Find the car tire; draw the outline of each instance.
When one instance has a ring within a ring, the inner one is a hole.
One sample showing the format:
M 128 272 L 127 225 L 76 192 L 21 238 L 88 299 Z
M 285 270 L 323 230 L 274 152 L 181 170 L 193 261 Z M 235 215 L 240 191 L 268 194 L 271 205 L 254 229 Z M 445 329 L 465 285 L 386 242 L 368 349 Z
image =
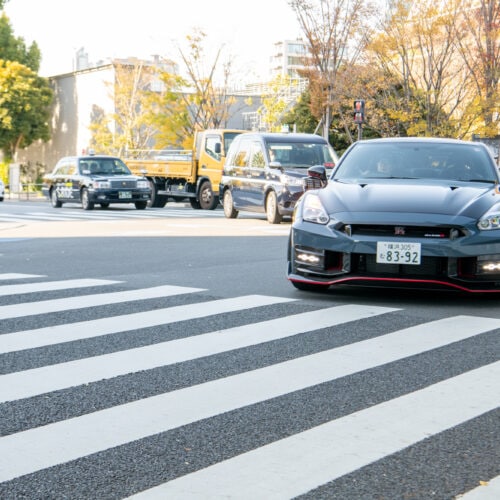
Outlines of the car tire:
M 94 207 L 94 203 L 90 201 L 90 197 L 87 188 L 83 188 L 81 192 L 81 201 L 83 210 L 92 210 Z
M 196 210 L 200 210 L 201 208 L 200 202 L 195 198 L 189 198 L 189 202 L 191 207 L 192 208 Z
M 151 197 L 148 203 L 150 207 L 158 208 L 162 208 L 167 204 L 168 198 L 166 195 L 159 195 L 158 192 L 158 186 L 151 179 L 150 181 L 151 193 Z
M 217 206 L 219 202 L 218 197 L 214 195 L 211 185 L 210 181 L 204 181 L 201 185 L 199 192 L 199 204 L 201 209 L 206 210 L 214 210 Z
M 100 203 L 101 208 L 106 209 L 110 206 L 110 203 Z
M 270 191 L 266 198 L 265 210 L 266 208 L 266 216 L 269 223 L 274 224 L 278 224 L 282 222 L 282 217 L 278 209 L 278 205 L 277 196 L 274 191 Z
M 51 190 L 50 194 L 50 198 L 51 204 L 53 208 L 58 208 L 62 207 L 62 202 L 59 200 L 56 189 L 55 188 Z
M 141 210 L 142 210 L 146 209 L 147 205 L 147 201 L 137 201 L 139 202 L 135 202 L 135 205 L 136 209 Z
M 237 218 L 239 212 L 234 208 L 233 198 L 231 192 L 228 188 L 224 193 L 223 198 L 223 208 L 225 217 L 228 218 L 232 219 Z

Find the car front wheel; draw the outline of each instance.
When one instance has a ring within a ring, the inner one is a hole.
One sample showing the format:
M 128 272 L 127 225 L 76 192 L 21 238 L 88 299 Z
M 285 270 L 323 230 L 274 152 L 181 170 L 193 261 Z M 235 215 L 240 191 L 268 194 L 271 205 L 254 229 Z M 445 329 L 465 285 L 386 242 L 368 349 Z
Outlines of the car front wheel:
M 282 217 L 278 210 L 278 206 L 277 197 L 276 193 L 274 191 L 270 191 L 266 199 L 266 214 L 268 222 L 272 224 L 278 224 L 282 222 Z
M 147 201 L 137 201 L 139 202 L 135 202 L 135 205 L 136 209 L 141 210 L 142 210 L 146 209 L 147 205 Z
M 53 189 L 50 194 L 51 203 L 52 207 L 56 208 L 60 208 L 62 206 L 62 202 L 59 200 L 56 189 Z
M 223 207 L 224 213 L 226 218 L 235 218 L 238 216 L 238 212 L 234 207 L 233 199 L 231 191 L 228 189 L 224 192 L 223 199 Z
M 83 188 L 81 192 L 81 198 L 82 208 L 85 210 L 92 210 L 94 207 L 94 203 L 90 201 L 90 197 L 87 188 Z

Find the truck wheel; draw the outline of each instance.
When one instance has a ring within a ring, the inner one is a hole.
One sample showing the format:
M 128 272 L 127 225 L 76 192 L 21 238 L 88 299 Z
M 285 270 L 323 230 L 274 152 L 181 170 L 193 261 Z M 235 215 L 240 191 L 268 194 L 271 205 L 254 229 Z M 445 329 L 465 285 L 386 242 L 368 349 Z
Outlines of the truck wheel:
M 211 185 L 210 181 L 204 181 L 201 185 L 199 192 L 199 200 L 200 208 L 206 210 L 214 210 L 217 206 L 219 202 L 218 197 L 214 195 Z
M 50 195 L 51 203 L 52 207 L 56 208 L 60 208 L 62 206 L 62 202 L 59 200 L 56 189 L 54 189 L 56 188 L 52 189 Z
M 197 210 L 201 209 L 201 206 L 199 201 L 195 198 L 189 198 L 189 200 L 190 204 L 193 209 Z
M 162 208 L 166 205 L 167 201 L 167 196 L 158 194 L 158 187 L 154 182 L 150 180 L 151 193 L 151 197 L 149 203 L 148 203 L 150 207 L 158 208 Z
M 228 189 L 224 192 L 223 199 L 223 205 L 224 213 L 226 218 L 235 218 L 237 217 L 239 212 L 234 208 L 233 200 L 231 191 Z
M 87 188 L 83 188 L 81 192 L 81 198 L 82 208 L 85 210 L 92 210 L 94 207 L 94 203 L 90 201 L 89 194 Z
M 278 205 L 276 193 L 274 191 L 270 191 L 267 196 L 266 201 L 266 214 L 268 222 L 272 224 L 278 224 L 282 222 L 282 217 L 278 210 Z

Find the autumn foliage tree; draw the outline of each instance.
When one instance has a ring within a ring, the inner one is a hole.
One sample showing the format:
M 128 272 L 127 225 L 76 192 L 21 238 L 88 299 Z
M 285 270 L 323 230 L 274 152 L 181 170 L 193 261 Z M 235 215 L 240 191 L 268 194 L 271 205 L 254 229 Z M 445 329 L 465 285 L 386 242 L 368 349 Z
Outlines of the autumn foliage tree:
M 179 93 L 185 82 L 179 77 L 160 70 L 156 65 L 137 61 L 122 63 L 117 60 L 114 64 L 114 80 L 106 82 L 111 100 L 114 104 L 114 110 L 109 113 L 99 110 L 94 110 L 91 126 L 91 147 L 102 152 L 124 156 L 139 156 L 153 148 L 158 149 L 176 146 L 180 147 L 186 127 L 186 110 Z
M 304 74 L 310 81 L 311 112 L 321 120 L 323 127 L 323 136 L 328 137 L 333 109 L 339 107 L 339 97 L 338 87 L 341 74 L 348 68 L 357 63 L 371 32 L 371 22 L 373 15 L 373 3 L 369 0 L 289 0 L 288 3 L 295 13 L 304 37 L 309 47 L 310 57 L 306 62 L 308 66 Z
M 0 19 L 0 147 L 7 160 L 16 159 L 17 149 L 27 147 L 37 140 L 47 141 L 50 137 L 49 123 L 53 93 L 48 80 L 37 75 L 41 56 L 36 42 L 27 48 L 23 38 L 14 36 L 9 20 L 3 13 Z

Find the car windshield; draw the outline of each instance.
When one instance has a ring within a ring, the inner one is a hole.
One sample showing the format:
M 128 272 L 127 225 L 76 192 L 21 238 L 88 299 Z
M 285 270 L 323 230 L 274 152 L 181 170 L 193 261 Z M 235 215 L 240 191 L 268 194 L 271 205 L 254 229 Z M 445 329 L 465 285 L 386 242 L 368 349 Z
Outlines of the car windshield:
M 323 165 L 331 169 L 335 163 L 335 159 L 333 150 L 329 145 L 321 143 L 275 142 L 271 142 L 267 144 L 270 161 L 279 163 L 282 167 L 307 168 L 316 165 Z
M 108 176 L 113 175 L 131 175 L 130 171 L 123 161 L 117 158 L 92 158 L 90 159 L 81 159 L 79 162 L 80 173 L 88 172 L 92 175 L 104 175 Z
M 478 182 L 498 182 L 498 175 L 485 149 L 475 145 L 451 143 L 429 142 L 367 142 L 356 144 L 344 157 L 338 167 L 332 174 L 332 179 L 341 180 L 359 180 L 379 178 L 441 179 L 455 181 Z

